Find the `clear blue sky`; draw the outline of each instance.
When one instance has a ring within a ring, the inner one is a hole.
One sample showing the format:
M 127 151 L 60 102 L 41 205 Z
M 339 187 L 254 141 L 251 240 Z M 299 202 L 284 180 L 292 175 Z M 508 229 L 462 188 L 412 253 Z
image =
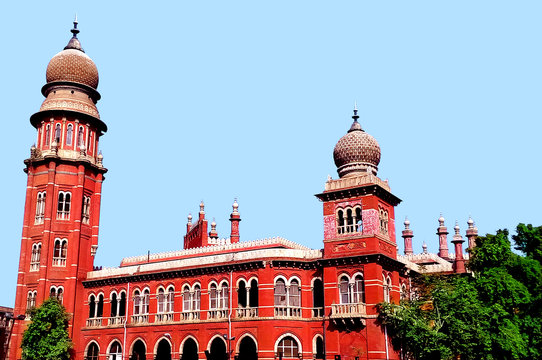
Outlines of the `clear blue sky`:
M 470 213 L 482 234 L 523 222 L 540 225 L 540 156 L 542 60 L 540 47 L 541 1 L 378 1 L 168 2 L 142 3 L 56 1 L 52 2 L 4 2 L 0 7 L 0 29 L 2 36 L 0 103 L 2 122 L 0 149 L 2 157 L 0 217 L 2 249 L 0 305 L 12 306 L 14 301 L 26 181 L 22 168 L 36 134 L 28 119 L 40 106 L 47 62 L 68 43 L 74 12 L 78 12 L 81 44 L 98 66 L 102 99 L 97 105 L 110 130 L 102 138 L 101 147 L 108 172 L 103 191 L 100 237 L 96 265 L 117 266 L 122 257 L 180 249 L 188 212 L 197 213 L 200 200 L 205 200 L 208 219 L 217 218 L 219 236 L 229 236 L 229 216 L 234 196 L 239 198 L 242 241 L 278 236 L 315 248 L 322 248 L 322 207 L 313 194 L 321 192 L 328 174 L 337 177 L 332 157 L 333 146 L 349 128 L 354 100 L 359 104 L 362 127 L 377 139 L 382 149 L 379 177 L 389 179 L 393 192 L 404 201 L 396 209 L 398 235 L 407 214 L 414 230 L 414 249 L 419 252 L 424 239 L 432 252 L 437 250 L 437 219 L 442 211 L 450 231 L 457 218 L 463 234 Z

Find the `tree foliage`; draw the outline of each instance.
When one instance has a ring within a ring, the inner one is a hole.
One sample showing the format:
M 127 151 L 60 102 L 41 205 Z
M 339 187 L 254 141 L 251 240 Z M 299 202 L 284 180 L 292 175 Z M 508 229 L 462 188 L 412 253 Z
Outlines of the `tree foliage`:
M 507 230 L 500 230 L 494 235 L 490 234 L 477 239 L 468 264 L 471 274 L 446 276 L 430 275 L 420 277 L 414 282 L 415 292 L 414 299 L 396 304 L 383 303 L 379 305 L 381 323 L 386 326 L 395 347 L 402 350 L 405 357 L 419 359 L 451 359 L 459 356 L 463 359 L 542 359 L 542 227 L 519 224 L 514 239 L 516 249 L 525 253 L 520 255 L 512 251 Z
M 22 346 L 22 355 L 24 360 L 66 360 L 70 359 L 70 351 L 72 348 L 72 343 L 68 335 L 68 315 L 64 307 L 54 298 L 49 298 L 43 302 L 41 306 L 32 310 L 31 315 L 32 320 L 23 335 Z

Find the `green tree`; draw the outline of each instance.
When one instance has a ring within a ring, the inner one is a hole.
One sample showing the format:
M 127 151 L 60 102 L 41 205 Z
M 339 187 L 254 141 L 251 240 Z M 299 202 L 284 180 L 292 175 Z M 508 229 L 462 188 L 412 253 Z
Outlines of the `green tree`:
M 513 236 L 516 249 L 522 251 L 523 255 L 512 252 L 507 230 L 499 230 L 495 235 L 489 234 L 476 240 L 476 246 L 472 251 L 468 266 L 472 274 L 464 276 L 441 276 L 435 275 L 421 276 L 415 284 L 416 291 L 415 300 L 402 302 L 398 305 L 384 303 L 379 305 L 381 323 L 386 325 L 395 347 L 402 350 L 405 355 L 421 360 L 428 359 L 450 359 L 459 355 L 462 359 L 542 359 L 542 244 L 542 227 L 520 224 L 517 228 L 517 235 Z
M 32 320 L 23 335 L 22 346 L 22 355 L 24 360 L 66 360 L 70 359 L 70 351 L 72 348 L 72 343 L 68 335 L 68 315 L 64 307 L 54 298 L 49 298 L 43 302 L 41 306 L 32 310 L 31 313 Z

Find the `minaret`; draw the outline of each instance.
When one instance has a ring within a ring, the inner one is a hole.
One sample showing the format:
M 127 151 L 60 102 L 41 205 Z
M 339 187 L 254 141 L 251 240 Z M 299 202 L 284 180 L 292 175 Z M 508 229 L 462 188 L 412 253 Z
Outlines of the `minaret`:
M 445 219 L 444 218 L 441 214 L 438 220 L 439 222 L 439 226 L 437 229 L 437 234 L 439 237 L 439 250 L 438 255 L 442 258 L 448 260 L 449 258 L 448 252 L 447 235 L 448 234 L 446 226 L 444 224 Z
M 404 223 L 405 228 L 402 232 L 402 236 L 404 239 L 404 254 L 407 255 L 411 255 L 413 254 L 412 241 L 413 235 L 413 231 L 409 228 L 410 224 L 410 221 L 406 217 Z
M 232 206 L 233 210 L 230 216 L 231 226 L 231 230 L 230 239 L 231 243 L 235 243 L 239 242 L 240 238 L 239 227 L 240 220 L 241 222 L 240 214 L 238 211 L 238 206 L 237 199 L 235 199 L 233 204 Z
M 460 228 L 456 220 L 456 224 L 454 228 L 455 233 L 453 237 L 452 243 L 454 244 L 455 248 L 455 258 L 453 264 L 453 268 L 455 273 L 466 273 L 464 262 L 463 254 L 462 245 L 464 241 L 460 233 Z
M 52 58 L 47 67 L 46 82 L 41 91 L 45 98 L 39 111 L 30 117 L 30 121 L 37 131 L 37 142 L 31 149 L 29 158 L 24 161 L 28 175 L 15 306 L 15 314 L 24 314 L 32 304 L 39 306 L 48 296 L 55 296 L 62 302 L 71 316 L 69 333 L 74 342 L 78 340 L 77 332 L 84 326 L 83 295 L 82 281 L 93 268 L 94 256 L 98 246 L 99 219 L 102 181 L 107 170 L 103 166 L 103 157 L 98 150 L 99 138 L 107 129 L 98 112 L 96 104 L 101 97 L 97 90 L 99 78 L 95 64 L 85 53 L 78 38 L 77 20 L 75 20 L 71 38 L 66 47 Z M 16 322 L 9 359 L 20 359 L 20 344 L 25 325 Z
M 468 226 L 467 231 L 466 229 L 466 234 L 468 241 L 468 249 L 472 249 L 476 246 L 475 241 L 478 236 L 478 229 L 474 226 L 474 222 L 470 216 L 467 222 Z

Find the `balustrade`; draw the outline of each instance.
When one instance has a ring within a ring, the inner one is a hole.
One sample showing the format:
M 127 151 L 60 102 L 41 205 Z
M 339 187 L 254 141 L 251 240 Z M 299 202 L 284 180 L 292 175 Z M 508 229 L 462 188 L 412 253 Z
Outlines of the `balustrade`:
M 301 317 L 301 307 L 283 306 L 275 306 L 275 317 Z

